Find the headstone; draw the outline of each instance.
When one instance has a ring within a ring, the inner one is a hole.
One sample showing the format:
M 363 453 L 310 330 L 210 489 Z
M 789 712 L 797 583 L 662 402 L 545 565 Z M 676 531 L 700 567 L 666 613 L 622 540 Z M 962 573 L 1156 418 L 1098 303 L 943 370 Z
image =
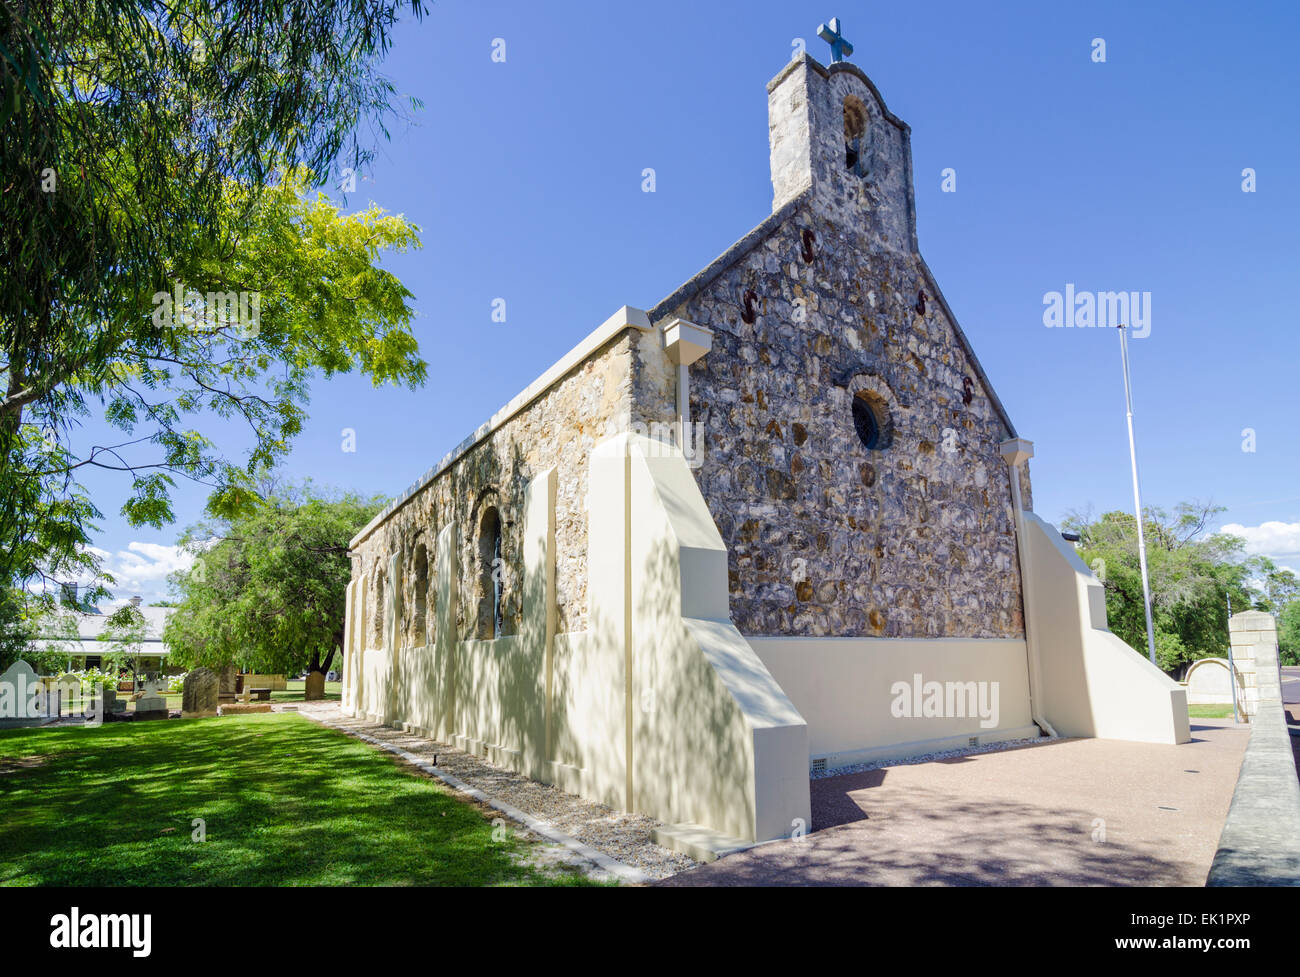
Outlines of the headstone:
M 29 664 L 20 659 L 16 661 L 0 675 L 0 719 L 11 720 L 33 720 L 44 716 L 48 706 L 39 677 Z
M 170 717 L 165 699 L 155 691 L 145 692 L 141 698 L 136 701 L 135 721 L 166 719 Z
M 190 671 L 183 682 L 182 701 L 182 716 L 186 718 L 195 717 L 216 716 L 218 707 L 220 684 L 217 674 L 208 668 L 199 667 Z
M 305 693 L 304 698 L 308 701 L 324 699 L 325 674 L 318 671 L 309 671 L 305 680 Z
M 227 694 L 232 694 L 236 692 L 237 674 L 236 667 L 232 664 L 223 668 L 220 673 L 220 685 L 219 692 Z
M 1187 700 L 1189 704 L 1232 704 L 1233 696 L 1227 660 L 1215 657 L 1198 660 L 1191 665 L 1186 676 Z M 1241 688 L 1238 692 L 1240 698 Z

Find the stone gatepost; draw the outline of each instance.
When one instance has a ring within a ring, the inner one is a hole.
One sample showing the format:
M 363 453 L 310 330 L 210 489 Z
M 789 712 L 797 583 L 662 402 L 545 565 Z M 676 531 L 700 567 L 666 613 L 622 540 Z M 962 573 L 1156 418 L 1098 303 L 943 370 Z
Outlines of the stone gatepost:
M 1250 721 L 1258 714 L 1260 699 L 1280 701 L 1280 668 L 1276 622 L 1270 613 L 1251 610 L 1232 615 L 1229 622 L 1233 662 L 1241 677 L 1242 697 L 1241 709 L 1244 716 Z

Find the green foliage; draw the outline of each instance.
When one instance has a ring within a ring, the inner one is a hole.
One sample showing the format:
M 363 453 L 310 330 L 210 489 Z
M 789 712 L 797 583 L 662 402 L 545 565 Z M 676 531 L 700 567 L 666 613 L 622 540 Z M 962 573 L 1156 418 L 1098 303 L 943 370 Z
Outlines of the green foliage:
M 1286 571 L 1277 572 L 1267 560 L 1244 557 L 1242 539 L 1208 530 L 1211 520 L 1224 510 L 1208 504 L 1182 503 L 1172 513 L 1150 506 L 1144 512 L 1143 530 L 1146 536 L 1158 665 L 1170 673 L 1195 660 L 1211 656 L 1225 657 L 1228 649 L 1228 599 L 1235 611 L 1270 608 L 1270 594 L 1283 599 L 1295 582 Z M 1094 520 L 1086 514 L 1072 513 L 1063 522 L 1063 528 L 1081 534 L 1079 554 L 1104 583 L 1109 628 L 1144 655 L 1147 645 L 1136 521 L 1130 513 L 1113 511 Z M 1263 579 L 1267 588 L 1263 591 L 1251 585 L 1251 580 Z
M 0 671 L 19 659 L 25 660 L 40 674 L 55 674 L 66 665 L 68 654 L 79 653 L 79 633 L 77 616 L 70 609 L 59 606 L 49 593 L 35 594 L 13 587 L 0 587 Z M 41 651 L 32 643 L 39 639 L 45 642 Z
M 118 667 L 106 663 L 104 668 L 92 668 L 84 670 L 56 671 L 61 684 L 72 682 L 78 683 L 82 696 L 92 696 L 96 694 L 102 689 L 116 689 L 117 685 L 119 672 Z
M 1158 666 L 1167 672 L 1175 672 L 1182 663 L 1186 663 L 1196 659 L 1189 658 L 1186 647 L 1178 634 L 1157 629 L 1155 635 L 1156 657 Z
M 125 517 L 133 524 L 159 526 L 172 519 L 170 495 L 177 476 L 214 484 L 213 510 L 230 513 L 249 497 L 247 473 L 282 457 L 301 428 L 311 378 L 359 368 L 378 383 L 420 384 L 426 371 L 410 331 L 409 292 L 376 264 L 383 253 L 418 245 L 415 227 L 374 207 L 348 216 L 307 188 L 344 158 L 356 169 L 370 156 L 354 135 L 363 121 L 382 134 L 396 93 L 378 69 L 401 7 L 422 14 L 421 0 L 121 0 L 0 2 L 0 251 L 0 587 L 94 575 L 100 567 L 88 545 L 101 513 L 77 479 L 89 467 L 122 473 Z M 246 423 L 252 448 L 232 459 L 202 431 L 212 417 Z M 116 444 L 79 444 L 78 431 L 93 409 L 123 434 Z M 23 600 L 0 601 L 0 641 L 15 642 L 24 617 Z M 241 293 L 258 313 L 234 324 L 209 297 Z M 169 311 L 157 299 L 180 288 L 181 303 Z
M 143 613 L 133 605 L 128 604 L 121 607 L 110 615 L 105 623 L 101 636 L 101 641 L 113 643 L 113 650 L 104 653 L 118 656 L 123 659 L 131 658 L 139 652 L 148 635 L 148 625 Z
M 353 495 L 331 498 L 306 489 L 285 488 L 224 522 L 190 528 L 181 541 L 197 555 L 193 568 L 173 575 L 172 585 L 180 599 L 164 630 L 172 664 L 188 668 L 204 666 L 218 670 L 232 663 L 257 672 L 294 674 L 305 669 L 328 671 L 335 653 L 343 644 L 346 587 L 352 575 L 348 547 L 351 538 L 382 508 L 383 499 L 364 500 Z
M 1283 664 L 1292 665 L 1300 664 L 1300 600 L 1292 600 L 1284 606 L 1279 616 L 1279 639 L 1281 660 Z

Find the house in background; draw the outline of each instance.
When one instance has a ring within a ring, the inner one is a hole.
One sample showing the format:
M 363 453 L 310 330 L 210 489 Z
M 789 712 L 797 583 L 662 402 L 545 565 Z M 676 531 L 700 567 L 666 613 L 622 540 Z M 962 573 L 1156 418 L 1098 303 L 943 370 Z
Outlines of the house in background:
M 55 627 L 53 619 L 49 630 L 42 630 L 42 637 L 31 641 L 32 652 L 43 655 L 54 653 L 61 659 L 61 667 L 69 671 L 103 667 L 104 657 L 125 650 L 118 642 L 105 640 L 105 628 L 110 616 L 96 607 L 85 609 L 68 609 L 63 612 L 75 620 L 76 637 L 67 636 Z M 143 606 L 141 597 L 136 596 L 130 601 L 144 616 L 147 633 L 133 653 L 135 675 L 164 672 L 168 650 L 162 639 L 163 629 L 173 608 Z M 65 603 L 78 607 L 74 588 L 70 593 L 65 586 Z

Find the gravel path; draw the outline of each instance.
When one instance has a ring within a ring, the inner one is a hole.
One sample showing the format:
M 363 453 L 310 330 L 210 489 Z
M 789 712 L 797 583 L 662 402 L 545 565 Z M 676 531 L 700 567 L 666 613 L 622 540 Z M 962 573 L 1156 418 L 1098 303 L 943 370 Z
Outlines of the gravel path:
M 448 773 L 496 800 L 503 801 L 619 862 L 638 868 L 652 880 L 660 880 L 699 865 L 693 859 L 655 844 L 650 833 L 660 823 L 644 815 L 617 811 L 499 767 L 449 745 L 386 726 L 346 717 L 337 702 L 295 704 L 296 708 L 277 707 L 277 711 L 294 711 L 343 731 L 363 734 L 404 750 L 432 765 Z M 520 825 L 518 834 L 541 845 L 535 856 L 548 863 L 579 865 L 595 878 L 613 878 L 579 857 Z
M 936 761 L 964 757 L 971 757 L 989 753 L 1031 746 L 1045 745 L 1056 741 L 1054 737 L 1042 736 L 1038 737 L 999 741 L 974 748 L 961 748 L 918 755 L 903 759 L 889 759 L 844 766 L 810 774 L 810 781 L 826 779 L 892 767 L 929 763 Z

